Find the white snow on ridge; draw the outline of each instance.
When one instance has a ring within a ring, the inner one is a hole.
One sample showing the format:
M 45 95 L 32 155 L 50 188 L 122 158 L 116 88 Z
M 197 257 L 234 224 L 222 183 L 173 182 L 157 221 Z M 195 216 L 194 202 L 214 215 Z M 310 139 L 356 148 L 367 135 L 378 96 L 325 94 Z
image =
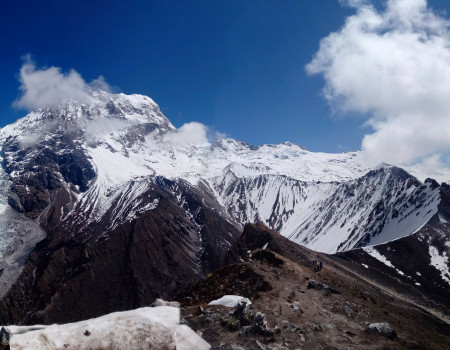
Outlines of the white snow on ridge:
M 401 271 L 396 268 L 387 258 L 380 253 L 373 247 L 366 247 L 362 248 L 365 252 L 371 256 L 384 264 L 389 267 L 393 268 L 398 273 L 403 276 L 405 276 L 405 274 Z
M 450 262 L 449 258 L 447 255 L 445 251 L 444 251 L 442 255 L 439 252 L 437 248 L 431 245 L 429 247 L 429 252 L 431 260 L 431 265 L 435 267 L 440 273 L 443 280 L 450 284 L 450 268 L 449 270 Z
M 209 345 L 189 327 L 180 324 L 180 309 L 167 306 L 147 307 L 125 312 L 117 312 L 93 319 L 68 324 L 45 326 L 41 329 L 32 330 L 27 326 L 7 326 L 12 333 L 11 342 L 11 348 L 19 350 L 47 350 L 66 349 L 89 350 L 108 349 L 112 350 L 165 349 L 189 350 L 193 349 L 204 350 L 210 349 Z
M 395 268 L 390 261 L 386 259 L 386 257 L 381 254 L 373 247 L 365 247 L 363 248 L 362 248 L 365 252 L 381 262 L 389 267 L 394 268 L 395 270 Z

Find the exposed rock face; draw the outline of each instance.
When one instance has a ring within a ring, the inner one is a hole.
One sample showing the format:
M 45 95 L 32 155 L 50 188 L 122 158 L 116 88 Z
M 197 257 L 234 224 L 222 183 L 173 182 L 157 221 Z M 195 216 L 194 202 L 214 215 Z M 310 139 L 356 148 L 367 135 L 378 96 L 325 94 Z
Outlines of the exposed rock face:
M 429 181 L 423 184 L 404 170 L 396 167 L 385 166 L 368 172 L 357 179 L 337 182 L 300 181 L 290 177 L 266 174 L 255 176 L 238 176 L 231 170 L 224 171 L 222 175 L 214 179 L 213 184 L 229 214 L 238 222 L 261 222 L 297 243 L 301 244 L 311 249 L 327 253 L 334 253 L 368 245 L 378 244 L 408 235 L 421 227 L 436 213 L 439 200 L 439 186 Z
M 157 176 L 120 177 L 113 182 L 106 176 L 115 176 L 114 172 L 106 174 L 93 160 L 87 149 L 98 150 L 108 141 L 108 147 L 122 145 L 120 151 L 125 162 L 134 148 L 141 147 L 149 133 L 168 133 L 174 128 L 152 101 L 145 97 L 128 97 L 120 95 L 100 95 L 96 103 L 87 106 L 76 104 L 37 112 L 18 122 L 16 126 L 1 132 L 11 135 L 4 140 L 2 151 L 6 171 L 9 175 L 9 204 L 18 211 L 39 223 L 46 235 L 30 255 L 20 276 L 12 285 L 7 286 L 7 292 L 0 304 L 0 320 L 4 323 L 46 323 L 75 321 L 119 310 L 125 310 L 151 304 L 157 297 L 170 298 L 179 290 L 201 279 L 204 275 L 221 266 L 226 251 L 239 235 L 238 225 L 221 214 L 223 210 L 205 186 L 194 187 L 182 180 L 170 180 Z M 106 141 L 90 130 L 99 128 Z M 115 133 L 111 136 L 105 128 Z M 102 99 L 111 100 L 105 104 Z
M 15 209 L 34 219 L 41 215 L 52 203 L 52 207 L 40 221 L 41 225 L 45 227 L 57 224 L 62 217 L 54 213 L 71 210 L 71 204 L 75 199 L 71 191 L 77 193 L 87 191 L 88 183 L 96 176 L 92 165 L 79 145 L 73 140 L 77 135 L 67 134 L 62 127 L 55 130 L 52 138 L 44 139 L 38 143 L 23 147 L 18 137 L 9 137 L 3 145 L 3 151 L 6 156 L 4 162 L 5 168 L 8 173 L 17 173 L 21 176 L 14 176 L 11 185 L 11 191 L 8 202 Z

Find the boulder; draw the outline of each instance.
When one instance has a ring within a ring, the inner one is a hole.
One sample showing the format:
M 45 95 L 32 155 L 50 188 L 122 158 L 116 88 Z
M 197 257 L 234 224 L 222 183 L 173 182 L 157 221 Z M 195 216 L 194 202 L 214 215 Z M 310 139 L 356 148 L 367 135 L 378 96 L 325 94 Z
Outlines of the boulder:
M 367 333 L 378 334 L 385 336 L 391 339 L 393 339 L 397 338 L 397 335 L 394 329 L 386 322 L 381 322 L 379 323 L 369 323 L 367 326 L 366 331 Z

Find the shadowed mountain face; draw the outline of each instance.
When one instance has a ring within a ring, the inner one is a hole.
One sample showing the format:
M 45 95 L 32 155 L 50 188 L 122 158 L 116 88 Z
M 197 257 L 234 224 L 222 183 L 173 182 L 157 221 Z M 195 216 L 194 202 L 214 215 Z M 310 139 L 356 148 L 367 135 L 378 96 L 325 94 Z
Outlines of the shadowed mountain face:
M 332 155 L 312 153 L 294 144 L 252 146 L 232 139 L 221 139 L 211 143 L 188 139 L 175 128 L 150 98 L 143 96 L 93 92 L 89 105 L 71 101 L 57 107 L 40 109 L 0 130 L 2 167 L 0 173 L 0 269 L 1 298 L 0 315 L 3 322 L 44 323 L 71 321 L 150 304 L 156 297 L 169 298 L 243 252 L 233 248 L 227 253 L 247 222 L 260 222 L 281 233 L 283 239 L 276 251 L 291 259 L 302 259 L 290 246 L 293 240 L 315 250 L 329 253 L 389 242 L 406 236 L 395 243 L 419 236 L 423 245 L 422 256 L 445 284 L 448 267 L 448 186 L 432 180 L 420 181 L 406 170 L 386 165 L 373 169 L 366 169 L 359 152 Z M 244 231 L 241 241 L 248 236 L 250 241 L 239 247 L 265 245 Z
M 39 323 L 64 322 L 83 319 L 104 314 L 113 310 L 125 310 L 151 304 L 157 297 L 170 298 L 181 288 L 191 284 L 221 265 L 226 249 L 238 235 L 236 228 L 227 222 L 209 208 L 204 207 L 194 191 L 190 192 L 179 185 L 179 192 L 185 200 L 185 209 L 171 192 L 155 184 L 146 184 L 148 189 L 143 191 L 139 208 L 154 206 L 152 210 L 145 210 L 137 217 L 116 225 L 105 234 L 104 228 L 114 222 L 117 208 L 122 198 L 117 199 L 101 220 L 84 228 L 75 224 L 56 227 L 48 231 L 47 238 L 39 243 L 31 255 L 20 277 L 3 299 L 1 311 L 3 322 Z M 80 223 L 87 218 L 74 216 L 73 222 Z M 186 214 L 195 209 L 196 216 L 192 219 Z M 133 186 L 144 184 L 129 184 Z M 158 206 L 154 204 L 157 198 Z

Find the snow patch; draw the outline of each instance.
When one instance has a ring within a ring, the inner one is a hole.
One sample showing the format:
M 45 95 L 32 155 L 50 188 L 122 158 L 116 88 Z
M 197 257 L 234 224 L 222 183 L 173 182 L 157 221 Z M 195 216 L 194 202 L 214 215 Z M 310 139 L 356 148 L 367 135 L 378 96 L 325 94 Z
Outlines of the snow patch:
M 241 296 L 233 295 L 224 295 L 224 296 L 218 299 L 212 301 L 207 305 L 222 305 L 228 307 L 235 307 L 240 301 L 244 301 L 248 305 L 252 304 L 250 300 Z
M 113 350 L 126 349 L 179 349 L 183 350 L 196 349 L 203 350 L 210 349 L 209 345 L 198 335 L 188 327 L 179 323 L 180 317 L 180 309 L 173 307 L 162 306 L 151 308 L 147 307 L 125 312 L 117 312 L 97 318 L 68 324 L 45 326 L 37 326 L 41 329 L 34 330 L 28 326 L 8 326 L 13 335 L 11 339 L 11 348 L 19 350 L 29 350 L 78 349 L 109 349 Z
M 448 224 L 448 221 L 444 219 L 441 215 L 438 215 L 439 219 L 441 223 Z
M 436 247 L 432 246 L 429 247 L 429 252 L 431 260 L 431 265 L 437 269 L 440 273 L 443 280 L 450 284 L 450 281 L 449 258 L 445 252 L 441 255 Z
M 365 252 L 374 258 L 381 262 L 387 266 L 392 268 L 399 274 L 403 276 L 405 276 L 405 274 L 394 266 L 387 258 L 380 253 L 373 247 L 365 247 L 363 248 L 362 248 Z

